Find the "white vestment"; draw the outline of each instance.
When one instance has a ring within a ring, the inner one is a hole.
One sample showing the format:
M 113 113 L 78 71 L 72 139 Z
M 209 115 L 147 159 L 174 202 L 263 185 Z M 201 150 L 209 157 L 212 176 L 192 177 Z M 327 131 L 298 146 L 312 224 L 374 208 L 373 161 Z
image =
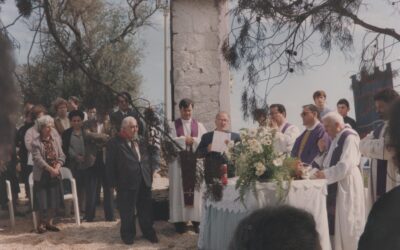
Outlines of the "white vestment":
M 275 135 L 274 142 L 274 149 L 276 153 L 281 154 L 290 154 L 292 150 L 294 144 L 297 138 L 300 134 L 299 130 L 296 126 L 292 125 L 288 125 L 290 126 L 282 133 L 283 128 L 284 128 L 287 123 L 283 123 L 279 128 Z
M 400 177 L 397 171 L 397 169 L 393 160 L 393 153 L 389 151 L 386 145 L 388 140 L 387 136 L 385 134 L 387 127 L 387 123 L 385 120 L 385 124 L 382 129 L 379 135 L 378 139 L 374 139 L 373 131 L 370 133 L 360 141 L 360 150 L 362 154 L 366 157 L 370 158 L 371 175 L 369 179 L 368 192 L 369 196 L 368 199 L 370 202 L 370 207 L 368 208 L 369 210 L 378 198 L 376 193 L 377 187 L 377 160 L 387 160 L 387 161 L 386 193 L 392 189 L 400 184 Z
M 336 165 L 330 166 L 333 151 L 338 145 L 338 141 L 342 133 L 346 130 L 351 130 L 355 133 L 355 131 L 349 128 L 344 128 L 333 140 L 327 154 L 319 159 L 316 159 L 317 164 L 322 162 L 323 171 L 329 184 L 337 182 L 338 186 L 336 200 L 335 224 L 334 247 L 335 250 L 356 250 L 358 245 L 358 241 L 364 229 L 365 223 L 365 207 L 363 179 L 359 168 L 360 158 L 359 144 L 360 140 L 358 136 L 352 135 L 348 135 L 344 143 L 342 153 L 339 160 Z
M 169 221 L 172 223 L 181 222 L 193 221 L 200 222 L 201 217 L 202 201 L 202 193 L 195 189 L 194 194 L 194 202 L 193 207 L 185 207 L 184 202 L 183 190 L 182 183 L 182 175 L 179 156 L 168 164 L 169 170 L 168 169 L 169 177 L 169 199 L 170 217 Z M 185 136 L 177 137 L 174 122 L 170 123 L 170 135 L 175 142 L 179 144 L 182 148 L 186 148 L 185 140 L 186 136 L 191 136 L 191 120 L 183 120 L 182 118 L 183 129 Z M 201 140 L 202 135 L 207 132 L 203 124 L 198 121 L 198 136 L 194 138 L 193 151 L 196 150 Z

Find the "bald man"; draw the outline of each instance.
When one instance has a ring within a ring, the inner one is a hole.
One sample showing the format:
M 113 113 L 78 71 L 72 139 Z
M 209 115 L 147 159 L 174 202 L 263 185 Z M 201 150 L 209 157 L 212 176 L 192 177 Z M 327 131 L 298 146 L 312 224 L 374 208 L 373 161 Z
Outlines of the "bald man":
M 235 142 L 240 141 L 240 135 L 229 131 L 230 125 L 230 117 L 227 112 L 221 111 L 216 116 L 215 122 L 216 128 L 215 130 L 204 134 L 201 138 L 200 144 L 197 149 L 197 155 L 201 158 L 206 158 L 212 157 L 217 160 L 220 164 L 224 164 L 228 163 L 224 156 L 220 152 L 216 152 L 212 150 L 212 146 L 214 131 L 224 132 L 229 134 L 229 139 Z M 233 177 L 235 174 L 235 170 L 233 166 L 228 166 L 228 177 Z

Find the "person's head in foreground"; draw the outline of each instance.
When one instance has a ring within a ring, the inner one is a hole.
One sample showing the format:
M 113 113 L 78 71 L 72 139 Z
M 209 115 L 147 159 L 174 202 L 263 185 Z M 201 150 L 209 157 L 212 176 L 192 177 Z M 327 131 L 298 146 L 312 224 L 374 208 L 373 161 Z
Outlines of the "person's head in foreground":
M 303 210 L 288 206 L 279 206 L 275 207 L 269 207 L 257 210 L 245 218 L 239 223 L 229 247 L 230 250 L 317 250 L 321 250 L 318 234 L 313 216 L 309 213 Z

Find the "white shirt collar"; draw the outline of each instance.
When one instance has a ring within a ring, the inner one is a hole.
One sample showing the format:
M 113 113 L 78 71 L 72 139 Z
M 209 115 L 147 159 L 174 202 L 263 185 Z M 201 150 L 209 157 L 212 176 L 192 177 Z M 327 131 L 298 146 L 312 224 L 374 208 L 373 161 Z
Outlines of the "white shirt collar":
M 192 119 L 191 118 L 188 120 L 186 120 L 182 118 L 181 119 L 183 123 L 187 123 L 191 122 Z

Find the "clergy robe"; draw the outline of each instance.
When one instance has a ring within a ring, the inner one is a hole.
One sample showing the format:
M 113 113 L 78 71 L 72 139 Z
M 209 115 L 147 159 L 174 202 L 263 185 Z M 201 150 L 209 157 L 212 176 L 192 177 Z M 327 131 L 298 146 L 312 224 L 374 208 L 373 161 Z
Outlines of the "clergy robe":
M 399 184 L 399 176 L 397 173 L 397 169 L 393 160 L 393 156 L 391 152 L 387 148 L 386 144 L 388 140 L 386 133 L 387 125 L 387 120 L 381 124 L 373 131 L 361 140 L 360 145 L 360 150 L 363 155 L 370 158 L 370 167 L 369 190 L 369 195 L 368 199 L 371 204 L 369 204 L 370 206 L 377 201 L 378 198 L 395 187 Z
M 274 150 L 279 154 L 290 154 L 297 137 L 298 137 L 300 133 L 298 128 L 295 126 L 286 122 L 285 123 L 281 125 L 275 135 L 274 144 Z
M 199 222 L 201 217 L 202 200 L 202 196 L 200 192 L 196 190 L 194 192 L 194 200 L 193 207 L 185 206 L 184 201 L 182 178 L 182 175 L 179 156 L 177 158 L 168 164 L 169 170 L 169 197 L 170 217 L 169 221 L 172 223 L 182 222 L 193 221 Z M 186 136 L 191 136 L 191 125 L 192 119 L 186 120 L 181 119 L 183 127 L 184 136 L 177 136 L 177 132 L 175 128 L 175 124 L 174 122 L 170 124 L 170 135 L 175 142 L 179 144 L 182 148 L 186 148 L 185 140 Z M 202 135 L 207 132 L 203 124 L 196 121 L 198 125 L 198 133 L 197 137 L 193 137 L 194 141 L 192 148 L 194 152 L 196 150 L 200 142 Z
M 321 123 L 317 122 L 312 128 L 305 130 L 296 140 L 292 149 L 291 154 L 292 157 L 299 157 L 301 161 L 308 164 L 312 164 L 314 159 L 320 152 L 317 144 L 320 139 L 324 140 L 327 148 L 329 148 L 330 142 L 331 141 L 328 135 L 325 131 L 323 126 Z M 308 138 L 304 145 L 304 149 L 302 151 L 300 155 L 299 154 L 303 138 L 306 134 L 308 130 L 310 131 Z
M 365 205 L 363 179 L 359 168 L 360 158 L 359 144 L 360 140 L 358 134 L 347 125 L 333 140 L 327 153 L 316 158 L 315 162 L 322 166 L 328 184 L 332 184 L 337 183 L 335 218 L 334 239 L 335 250 L 356 250 L 359 239 L 365 224 Z M 345 136 L 342 140 L 340 144 L 340 137 Z

